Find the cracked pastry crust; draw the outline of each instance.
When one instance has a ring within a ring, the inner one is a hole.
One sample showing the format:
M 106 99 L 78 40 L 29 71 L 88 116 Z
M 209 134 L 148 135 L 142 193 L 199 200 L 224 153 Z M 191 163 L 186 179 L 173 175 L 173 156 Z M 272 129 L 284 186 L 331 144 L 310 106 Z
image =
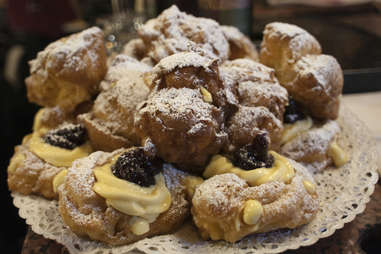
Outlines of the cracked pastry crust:
M 320 170 L 325 168 L 329 165 L 333 163 L 333 159 L 330 153 L 331 146 L 335 141 L 336 136 L 340 132 L 340 128 L 336 121 L 331 120 L 326 123 L 321 125 L 318 125 L 310 129 L 300 133 L 298 135 L 287 142 L 282 146 L 280 152 L 284 155 L 301 163 L 309 164 L 313 164 L 316 169 Z
M 36 194 L 41 195 L 48 199 L 56 199 L 58 195 L 54 192 L 52 183 L 55 176 L 60 172 L 66 168 L 64 167 L 58 167 L 51 164 L 47 163 L 29 150 L 28 143 L 32 135 L 27 135 L 24 139 L 21 145 L 15 147 L 15 152 L 11 159 L 7 172 L 8 172 L 8 187 L 10 191 L 15 191 L 25 195 Z
M 308 55 L 303 57 L 293 66 L 288 75 L 292 76 L 291 81 L 283 84 L 293 98 L 299 102 L 303 107 L 307 109 L 310 115 L 319 119 L 335 119 L 338 117 L 340 101 L 340 96 L 342 92 L 343 84 L 343 74 L 340 66 L 334 57 L 327 55 Z
M 288 95 L 287 90 L 280 85 L 275 75 L 274 70 L 260 63 L 247 59 L 238 59 L 231 61 L 227 61 L 222 64 L 219 69 L 221 78 L 223 81 L 226 91 L 228 91 L 236 96 L 236 103 L 246 106 L 263 106 L 269 109 L 278 119 L 282 120 L 286 105 L 288 104 Z
M 211 155 L 218 153 L 226 139 L 226 134 L 223 130 L 223 112 L 212 104 L 205 102 L 199 90 L 184 88 L 164 88 L 152 94 L 140 107 L 135 118 L 135 122 L 141 141 L 147 138 L 151 139 L 157 150 L 159 156 L 168 162 L 177 164 L 194 172 L 200 171 Z
M 107 70 L 106 63 L 106 50 L 104 44 L 103 32 L 98 27 L 93 27 L 78 33 L 65 37 L 48 45 L 43 51 L 39 52 L 36 59 L 30 61 L 30 76 L 26 78 L 27 94 L 29 101 L 33 102 L 46 107 L 53 107 L 58 106 L 67 111 L 71 111 L 79 104 L 90 99 L 98 90 L 99 83 L 103 78 Z
M 307 223 L 312 220 L 317 212 L 319 203 L 312 176 L 308 173 L 304 167 L 295 162 L 291 162 L 295 170 L 296 174 L 289 183 L 285 183 L 276 181 L 267 182 L 258 186 L 249 186 L 247 182 L 236 175 L 228 173 L 214 176 L 205 181 L 196 188 L 192 201 L 193 205 L 191 211 L 193 216 L 193 220 L 198 228 L 203 239 L 221 240 L 225 240 L 233 243 L 252 233 L 268 232 L 275 229 L 284 228 L 294 228 Z
M 105 242 L 114 245 L 128 244 L 147 237 L 168 233 L 180 226 L 189 213 L 189 204 L 186 200 L 186 193 L 183 181 L 185 174 L 168 165 L 164 166 L 163 171 L 166 186 L 169 190 L 171 197 L 171 204 L 169 209 L 159 215 L 154 222 L 150 223 L 150 229 L 147 233 L 140 235 L 132 233 L 129 226 L 132 216 L 123 213 L 106 204 L 106 200 L 93 190 L 93 186 L 96 180 L 93 170 L 95 167 L 103 165 L 109 162 L 111 158 L 121 151 L 118 150 L 112 153 L 96 152 L 85 158 L 76 161 L 68 170 L 63 184 L 58 187 L 59 197 L 59 211 L 64 221 L 71 229 L 75 233 L 80 236 L 87 236 L 92 239 Z
M 150 74 L 146 76 L 146 81 L 153 90 L 158 90 L 164 88 L 181 88 L 185 87 L 193 89 L 206 89 L 211 95 L 211 103 L 219 107 L 228 108 L 228 102 L 222 81 L 220 80 L 217 59 L 210 59 L 193 52 L 184 52 L 172 55 L 163 59 L 157 64 L 153 68 Z
M 266 108 L 262 106 L 256 107 L 239 106 L 237 112 L 231 117 L 227 123 L 228 143 L 225 148 L 226 152 L 233 152 L 239 148 L 244 146 L 250 144 L 256 135 L 264 131 L 268 133 L 271 141 L 270 147 L 273 149 L 278 148 L 283 128 L 282 122 L 278 119 Z
M 275 69 L 277 77 L 282 86 L 286 88 L 291 96 L 305 107 L 311 116 L 320 119 L 335 119 L 338 117 L 339 103 L 339 97 L 342 91 L 343 83 L 343 74 L 340 66 L 334 57 L 321 54 L 321 47 L 317 40 L 310 34 L 306 31 L 294 25 L 276 22 L 266 25 L 264 32 L 264 38 L 261 46 L 260 57 L 260 61 L 264 64 Z
M 149 89 L 144 82 L 143 74 L 152 68 L 136 60 L 125 55 L 119 55 L 114 60 L 101 86 L 103 91 L 98 95 L 90 112 L 78 116 L 79 122 L 83 123 L 88 131 L 90 141 L 95 149 L 106 151 L 111 151 L 123 147 L 128 147 L 141 142 L 136 133 L 134 123 L 134 115 L 138 104 L 145 100 L 149 93 Z
M 143 25 L 139 27 L 137 31 L 139 36 L 144 42 L 147 52 L 147 56 L 153 59 L 157 63 L 162 59 L 173 54 L 181 52 L 196 52 L 206 57 L 224 60 L 228 59 L 229 53 L 229 44 L 226 39 L 223 31 L 217 22 L 211 19 L 203 18 L 197 18 L 180 11 L 175 5 L 162 12 L 157 18 L 149 20 Z
M 33 133 L 26 136 L 24 138 L 21 145 L 16 146 L 14 154 L 11 159 L 7 170 L 8 176 L 7 180 L 9 189 L 26 195 L 33 194 L 40 195 L 48 199 L 56 199 L 57 195 L 54 191 L 53 184 L 53 180 L 56 175 L 63 170 L 66 169 L 66 166 L 48 162 L 45 158 L 41 157 L 41 154 L 35 152 L 35 146 L 41 152 L 40 148 L 41 144 L 35 138 L 39 139 L 50 130 L 55 129 L 65 123 L 73 123 L 75 118 L 69 115 L 65 115 L 58 107 L 55 108 L 44 108 L 39 110 L 35 117 L 33 128 Z M 81 152 L 82 153 L 91 148 L 87 144 Z M 56 147 L 52 148 L 59 152 L 66 152 Z M 69 154 L 64 154 L 65 158 L 70 158 Z M 52 146 L 47 146 L 48 150 Z M 78 150 L 75 151 L 79 154 Z

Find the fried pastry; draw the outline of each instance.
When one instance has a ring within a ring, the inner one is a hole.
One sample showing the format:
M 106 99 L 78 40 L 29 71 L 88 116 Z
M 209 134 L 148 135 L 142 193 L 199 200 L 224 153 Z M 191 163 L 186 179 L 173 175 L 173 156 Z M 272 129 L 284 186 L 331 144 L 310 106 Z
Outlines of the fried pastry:
M 204 181 L 195 191 L 192 201 L 193 206 L 191 210 L 194 222 L 198 228 L 203 239 L 224 240 L 232 243 L 237 241 L 250 234 L 270 231 L 275 229 L 284 228 L 295 228 L 311 221 L 318 210 L 318 201 L 313 179 L 307 173 L 301 165 L 293 162 L 292 164 L 297 174 L 287 183 L 276 181 L 272 181 L 264 183 L 258 186 L 251 186 L 243 179 L 234 174 L 228 173 L 214 176 Z
M 159 156 L 168 162 L 177 164 L 194 172 L 199 171 L 205 164 L 209 157 L 220 150 L 226 139 L 226 134 L 223 130 L 223 112 L 213 105 L 205 101 L 200 91 L 198 90 L 186 88 L 163 88 L 150 96 L 146 101 L 141 104 L 135 117 L 135 124 L 142 141 L 149 138 L 156 147 Z
M 223 81 L 226 90 L 236 95 L 238 103 L 245 106 L 263 106 L 269 109 L 278 119 L 282 120 L 285 108 L 288 102 L 288 95 L 287 90 L 282 87 L 275 76 L 274 70 L 265 66 L 265 65 L 255 62 L 249 59 L 237 59 L 232 61 L 227 61 L 222 64 L 219 69 L 221 78 Z
M 260 59 L 262 63 L 275 69 L 278 80 L 288 91 L 291 96 L 305 107 L 311 116 L 320 119 L 335 119 L 338 117 L 339 103 L 339 97 L 342 91 L 343 83 L 343 74 L 340 66 L 334 57 L 321 54 L 321 47 L 314 37 L 304 30 L 294 25 L 275 22 L 267 25 L 264 31 L 264 39 L 261 45 Z
M 87 140 L 86 131 L 83 126 L 70 123 L 63 123 L 53 129 L 47 129 L 43 119 L 40 123 L 34 123 L 35 131 L 31 134 L 26 136 L 23 140 L 22 144 L 15 148 L 15 152 L 10 162 L 8 169 L 8 186 L 11 191 L 15 191 L 26 195 L 31 194 L 37 194 L 49 199 L 58 198 L 53 187 L 53 180 L 56 175 L 70 166 L 75 159 L 87 156 L 92 151 L 92 147 Z
M 289 139 L 284 142 L 285 143 L 281 148 L 281 153 L 286 156 L 295 160 L 301 163 L 309 164 L 313 165 L 316 170 L 321 170 L 333 163 L 337 166 L 341 166 L 348 161 L 348 156 L 336 142 L 336 136 L 341 131 L 336 121 L 331 120 L 324 124 L 320 125 L 316 125 L 312 127 L 312 123 L 308 124 L 310 118 L 305 120 L 294 123 L 299 126 L 310 126 L 310 128 L 301 128 L 295 127 L 298 129 L 298 133 L 294 135 L 288 135 Z
M 103 32 L 98 27 L 93 27 L 79 33 L 68 36 L 50 44 L 42 51 L 38 53 L 37 58 L 30 62 L 30 76 L 26 78 L 27 94 L 29 101 L 36 103 L 41 106 L 50 107 L 58 106 L 67 111 L 71 111 L 79 104 L 90 99 L 92 95 L 97 94 L 99 83 L 103 78 L 107 71 L 106 62 L 106 50 L 104 44 Z
M 260 57 L 260 62 L 270 67 L 275 69 L 277 77 L 281 84 L 287 83 L 289 79 L 287 71 L 291 69 L 292 67 L 301 57 L 312 54 L 314 55 L 321 54 L 321 47 L 318 41 L 309 33 L 303 29 L 295 25 L 277 22 L 266 24 L 263 34 L 263 40 L 261 44 Z
M 158 90 L 164 88 L 181 88 L 185 87 L 200 90 L 205 96 L 209 102 L 219 107 L 228 107 L 228 102 L 222 81 L 220 80 L 217 61 L 216 59 L 210 59 L 193 52 L 185 52 L 183 53 L 178 53 L 170 56 L 163 59 L 153 68 L 151 74 L 146 76 L 146 81 L 152 89 Z
M 327 55 L 308 55 L 301 58 L 288 73 L 292 81 L 283 84 L 291 96 L 300 103 L 303 107 L 307 109 L 309 114 L 313 117 L 320 119 L 337 119 L 339 112 L 340 96 L 342 92 L 343 84 L 344 80 L 342 71 L 340 66 L 334 57 Z
M 226 60 L 229 56 L 229 44 L 219 24 L 213 20 L 205 18 L 197 18 L 180 11 L 175 5 L 164 11 L 156 18 L 147 21 L 144 25 L 140 26 L 137 30 L 139 36 L 144 42 L 147 51 L 147 55 L 157 63 L 162 59 L 173 54 L 181 52 L 196 52 L 204 56 L 214 59 Z
M 231 117 L 227 123 L 227 130 L 229 141 L 226 148 L 225 147 L 226 152 L 234 152 L 239 148 L 244 146 L 250 144 L 255 137 L 260 133 L 265 132 L 269 134 L 269 138 L 273 149 L 278 147 L 283 128 L 282 122 L 278 119 L 266 108 L 261 106 L 255 107 L 239 106 L 238 111 Z
M 119 54 L 114 58 L 109 67 L 105 76 L 100 85 L 101 91 L 104 91 L 115 85 L 115 83 L 119 80 L 126 78 L 133 80 L 133 82 L 139 82 L 142 78 L 142 74 L 151 70 L 151 67 L 127 55 L 123 54 Z M 135 81 L 136 78 L 139 81 Z
M 273 151 L 268 151 L 269 140 L 266 133 L 262 133 L 253 138 L 252 143 L 241 148 L 232 156 L 220 154 L 213 156 L 202 176 L 208 179 L 196 187 L 192 200 L 192 210 L 193 220 L 200 231 L 201 235 L 204 239 L 220 240 L 222 239 L 231 242 L 235 242 L 247 235 L 254 233 L 265 232 L 281 228 L 293 228 L 307 223 L 312 220 L 318 209 L 318 199 L 313 178 L 302 165 Z
M 189 213 L 189 204 L 185 198 L 185 188 L 183 184 L 185 174 L 167 164 L 163 164 L 153 157 L 148 156 L 142 148 L 134 147 L 127 149 L 119 149 L 112 153 L 96 152 L 85 158 L 77 160 L 68 170 L 63 180 L 58 183 L 59 201 L 59 210 L 65 224 L 69 226 L 73 232 L 80 236 L 87 236 L 92 239 L 105 242 L 112 245 L 118 245 L 131 243 L 147 237 L 171 232 L 178 227 Z
M 230 26 L 221 26 L 221 30 L 222 29 L 225 36 L 228 41 L 230 47 L 229 54 L 229 60 L 232 60 L 242 58 L 248 58 L 257 61 L 259 60 L 258 53 L 255 46 L 251 41 L 249 38 L 239 31 L 236 27 Z
M 149 93 L 149 88 L 144 84 L 143 74 L 151 68 L 141 63 L 136 60 L 124 55 L 120 55 L 115 58 L 113 63 L 109 69 L 105 79 L 102 83 L 102 91 L 95 100 L 92 109 L 89 113 L 79 115 L 78 120 L 83 123 L 88 131 L 89 138 L 94 148 L 98 150 L 111 151 L 123 147 L 128 147 L 136 144 L 140 144 L 140 140 L 136 134 L 134 123 L 134 116 L 137 105 L 146 99 Z

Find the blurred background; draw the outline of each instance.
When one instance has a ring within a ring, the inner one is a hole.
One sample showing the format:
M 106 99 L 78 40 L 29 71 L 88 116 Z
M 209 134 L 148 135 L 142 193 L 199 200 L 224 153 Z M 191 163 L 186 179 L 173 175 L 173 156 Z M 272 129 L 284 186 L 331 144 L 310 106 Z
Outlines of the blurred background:
M 43 0 L 0 0 L 0 86 L 1 156 L 0 160 L 2 172 L 0 189 L 3 224 L 0 231 L 0 248 L 3 253 L 20 253 L 26 230 L 25 222 L 17 216 L 17 209 L 13 206 L 6 182 L 6 169 L 13 152 L 13 147 L 21 142 L 23 136 L 31 132 L 32 120 L 38 107 L 27 102 L 24 80 L 29 74 L 28 61 L 35 58 L 36 54 L 51 42 L 61 37 L 84 29 L 90 26 L 97 25 L 104 29 L 107 36 L 107 48 L 111 51 L 120 49 L 123 44 L 136 36 L 134 28 L 137 24 L 155 16 L 175 3 L 181 10 L 199 16 L 213 18 L 223 24 L 236 26 L 247 35 L 259 46 L 264 26 L 269 22 L 278 21 L 292 23 L 304 28 L 319 39 L 324 53 L 335 56 L 344 70 L 345 78 L 344 94 L 381 91 L 381 1 L 353 0 L 242 0 L 235 1 L 223 0 L 174 1 L 166 0 L 66 0 L 55 1 Z

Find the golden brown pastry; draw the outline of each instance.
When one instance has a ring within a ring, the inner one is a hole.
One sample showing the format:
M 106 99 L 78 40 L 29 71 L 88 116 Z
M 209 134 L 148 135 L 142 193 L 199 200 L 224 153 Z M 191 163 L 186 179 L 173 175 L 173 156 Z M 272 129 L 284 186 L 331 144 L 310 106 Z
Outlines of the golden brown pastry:
M 92 152 L 92 148 L 87 139 L 85 127 L 67 122 L 63 123 L 52 129 L 49 129 L 47 123 L 54 123 L 55 119 L 51 118 L 50 122 L 45 119 L 47 112 L 41 111 L 37 115 L 34 127 L 34 132 L 24 138 L 22 144 L 16 147 L 8 168 L 8 186 L 11 191 L 15 191 L 26 195 L 31 194 L 37 194 L 49 199 L 57 198 L 53 185 L 53 178 L 62 171 L 69 167 L 74 160 L 86 156 Z
M 101 91 L 105 91 L 114 85 L 119 80 L 126 78 L 132 79 L 133 80 L 142 78 L 142 74 L 151 70 L 151 67 L 127 55 L 123 54 L 119 54 L 114 57 L 109 67 L 105 76 L 100 85 Z
M 289 94 L 305 108 L 307 109 L 309 114 L 314 117 L 320 119 L 336 119 L 339 113 L 340 97 L 342 91 L 344 79 L 341 67 L 334 57 L 327 55 L 308 55 L 301 58 L 288 73 L 290 77 L 290 82 L 283 83 L 283 86 L 288 90 Z
M 227 125 L 227 130 L 229 141 L 226 148 L 225 147 L 226 152 L 231 152 L 235 151 L 239 148 L 244 146 L 250 144 L 253 140 L 259 133 L 266 132 L 269 136 L 272 149 L 278 148 L 283 128 L 282 122 L 278 119 L 266 108 L 261 106 L 255 107 L 239 106 L 238 111 L 228 120 Z
M 343 83 L 343 74 L 340 66 L 334 57 L 321 54 L 321 49 L 320 45 L 315 38 L 306 31 L 294 25 L 275 22 L 267 25 L 264 31 L 264 38 L 261 46 L 260 59 L 262 63 L 275 69 L 277 77 L 281 85 L 287 89 L 290 95 L 306 109 L 311 116 L 321 119 L 335 119 L 338 117 L 339 103 L 339 97 L 342 91 Z
M 272 151 L 274 158 L 273 166 L 253 169 L 242 169 L 235 166 L 223 156 L 215 156 L 204 172 L 204 176 L 209 178 L 196 188 L 192 201 L 192 213 L 194 221 L 204 239 L 223 240 L 230 242 L 235 242 L 250 234 L 264 232 L 282 228 L 294 228 L 310 222 L 318 211 L 319 203 L 313 178 L 303 166 Z
M 255 46 L 251 41 L 249 38 L 239 31 L 236 27 L 230 26 L 221 26 L 222 31 L 223 29 L 224 34 L 227 39 L 229 43 L 230 49 L 229 56 L 229 60 L 232 60 L 240 58 L 248 58 L 257 61 L 259 60 L 258 53 Z
M 303 29 L 295 25 L 277 22 L 266 24 L 263 34 L 263 40 L 261 44 L 260 57 L 260 62 L 270 67 L 275 69 L 277 77 L 282 85 L 289 80 L 288 77 L 287 71 L 291 69 L 294 64 L 302 57 L 311 54 L 321 54 L 321 47 L 318 41 L 313 36 Z
M 137 31 L 139 36 L 144 42 L 147 51 L 147 55 L 157 63 L 162 59 L 173 54 L 181 52 L 196 52 L 204 56 L 224 60 L 228 59 L 229 53 L 229 44 L 219 24 L 213 20 L 205 18 L 197 18 L 180 11 L 175 5 L 164 11 L 156 18 L 149 20 L 143 25 L 139 27 Z
M 194 172 L 201 170 L 200 167 L 204 166 L 209 157 L 219 151 L 226 139 L 226 135 L 223 129 L 223 112 L 212 104 L 206 101 L 199 90 L 186 88 L 164 88 L 154 93 L 140 106 L 135 119 L 135 123 L 141 140 L 149 138 L 156 147 L 159 156 L 168 162 L 178 164 Z
M 179 226 L 189 213 L 189 205 L 185 198 L 185 187 L 183 183 L 185 174 L 166 164 L 165 165 L 146 155 L 144 149 L 135 147 L 127 149 L 120 149 L 112 153 L 96 152 L 85 158 L 78 160 L 68 169 L 65 177 L 58 187 L 59 197 L 59 211 L 65 224 L 67 224 L 73 232 L 80 236 L 87 236 L 94 240 L 102 241 L 114 245 L 128 244 L 147 237 L 171 232 Z
M 136 134 L 134 124 L 134 116 L 137 105 L 146 99 L 149 93 L 149 88 L 144 84 L 143 74 L 148 71 L 150 67 L 136 60 L 124 55 L 120 55 L 115 58 L 113 63 L 110 67 L 104 81 L 102 81 L 102 91 L 95 100 L 92 109 L 89 113 L 83 114 L 78 117 L 79 121 L 84 124 L 88 131 L 90 141 L 95 149 L 106 151 L 111 151 L 123 147 L 128 147 L 137 144 L 141 144 L 140 140 Z
M 231 61 L 226 61 L 219 67 L 221 79 L 222 79 L 227 91 L 231 91 L 231 94 L 235 94 L 238 102 L 240 105 L 249 106 L 263 106 L 269 109 L 278 119 L 282 120 L 285 108 L 288 102 L 288 95 L 287 90 L 282 87 L 275 76 L 274 70 L 265 66 L 265 65 L 255 62 L 249 59 L 238 59 Z
M 290 131 L 290 127 L 296 127 L 297 131 L 293 136 L 288 135 L 289 137 L 281 148 L 281 152 L 282 154 L 299 162 L 313 165 L 314 169 L 320 170 L 325 168 L 329 165 L 333 163 L 337 166 L 341 166 L 347 162 L 349 158 L 345 151 L 336 143 L 337 134 L 340 132 L 340 128 L 336 121 L 331 120 L 324 124 L 319 124 L 314 126 L 310 125 L 310 128 L 297 128 L 300 126 L 305 126 L 307 121 L 312 121 L 307 119 L 305 120 L 296 122 L 294 125 L 298 125 L 296 126 L 286 126 L 285 129 L 288 133 L 296 131 Z
M 103 78 L 107 70 L 106 63 L 106 50 L 104 44 L 103 32 L 98 27 L 93 27 L 79 33 L 68 36 L 50 44 L 42 51 L 38 53 L 37 58 L 30 62 L 30 76 L 25 80 L 27 87 L 27 94 L 30 101 L 46 107 L 53 107 L 58 106 L 67 111 L 71 111 L 79 104 L 91 98 L 98 90 L 99 83 Z
M 227 100 L 223 84 L 219 76 L 218 65 L 216 59 L 210 59 L 193 52 L 184 52 L 172 55 L 163 59 L 156 65 L 155 65 L 150 74 L 146 76 L 146 81 L 152 89 L 172 88 L 181 88 L 185 87 L 199 90 L 204 94 L 208 94 L 208 102 L 220 107 L 227 107 L 228 100 Z

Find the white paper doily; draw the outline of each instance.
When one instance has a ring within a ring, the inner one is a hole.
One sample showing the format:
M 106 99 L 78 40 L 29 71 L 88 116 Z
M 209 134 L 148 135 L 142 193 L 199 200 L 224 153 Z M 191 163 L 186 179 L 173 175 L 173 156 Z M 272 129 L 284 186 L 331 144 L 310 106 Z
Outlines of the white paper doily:
M 378 161 L 375 142 L 370 136 L 367 127 L 352 113 L 347 108 L 343 107 L 340 113 L 339 121 L 342 131 L 338 140 L 339 144 L 350 153 L 351 161 L 340 168 L 331 168 L 315 175 L 321 207 L 315 219 L 307 225 L 291 230 L 280 230 L 268 233 L 258 234 L 247 237 L 234 245 L 223 241 L 214 242 L 201 240 L 194 226 L 189 222 L 174 234 L 159 236 L 148 238 L 127 246 L 111 247 L 104 244 L 77 237 L 63 223 L 58 212 L 56 201 L 49 201 L 39 197 L 16 194 L 12 194 L 15 206 L 19 208 L 19 215 L 25 219 L 27 224 L 31 225 L 33 231 L 66 246 L 71 253 L 92 254 L 125 254 L 132 250 L 138 250 L 147 254 L 160 253 L 173 254 L 177 253 L 194 254 L 215 253 L 234 254 L 248 254 L 279 253 L 289 249 L 296 249 L 302 246 L 312 245 L 321 238 L 330 236 L 338 229 L 342 228 L 344 224 L 353 220 L 357 214 L 363 212 L 378 179 L 377 167 Z

